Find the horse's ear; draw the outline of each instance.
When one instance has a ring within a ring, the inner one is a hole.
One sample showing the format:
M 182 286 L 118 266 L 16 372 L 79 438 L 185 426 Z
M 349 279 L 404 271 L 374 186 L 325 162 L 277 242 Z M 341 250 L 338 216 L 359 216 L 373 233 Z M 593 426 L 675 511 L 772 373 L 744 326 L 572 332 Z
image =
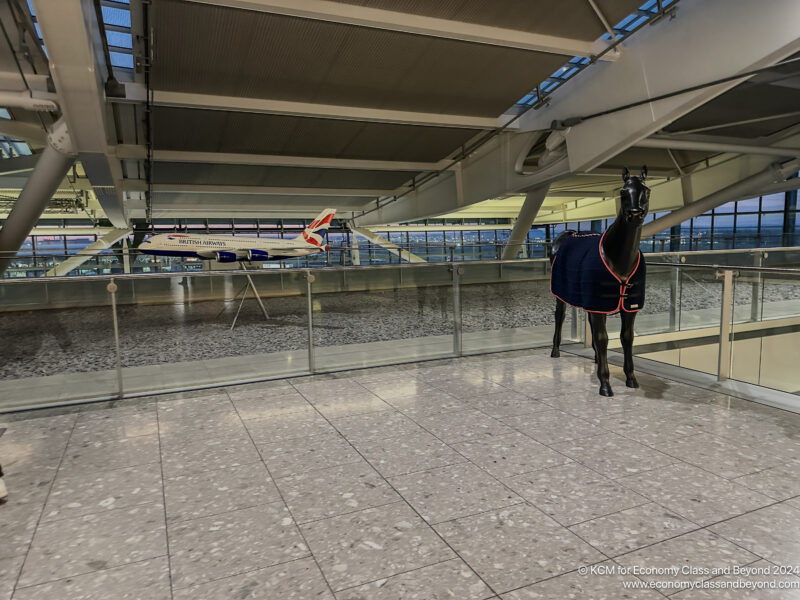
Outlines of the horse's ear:
M 646 180 L 647 176 L 647 169 L 646 165 L 643 165 L 641 171 L 641 179 L 642 181 Z
M 626 182 L 629 180 L 630 176 L 629 169 L 626 167 L 623 168 L 622 177 L 623 181 Z

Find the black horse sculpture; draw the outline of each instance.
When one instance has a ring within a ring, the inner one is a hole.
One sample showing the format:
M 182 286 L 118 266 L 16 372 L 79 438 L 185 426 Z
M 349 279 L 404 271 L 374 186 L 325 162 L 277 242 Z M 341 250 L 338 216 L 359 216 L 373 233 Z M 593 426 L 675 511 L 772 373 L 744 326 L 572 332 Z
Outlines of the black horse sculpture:
M 643 166 L 640 176 L 630 176 L 627 167 L 623 172 L 624 186 L 621 191 L 621 201 L 616 220 L 603 234 L 583 234 L 568 230 L 559 235 L 553 243 L 551 261 L 551 292 L 556 298 L 555 331 L 551 356 L 558 357 L 566 304 L 581 308 L 586 311 L 590 325 L 598 377 L 601 383 L 599 393 L 604 396 L 614 396 L 610 385 L 607 357 L 608 336 L 606 326 L 606 316 L 619 312 L 621 319 L 621 341 L 624 353 L 624 370 L 627 386 L 633 388 L 639 387 L 634 372 L 632 350 L 636 313 L 644 307 L 645 279 L 645 263 L 639 249 L 642 225 L 648 210 L 650 190 L 644 183 L 648 170 Z

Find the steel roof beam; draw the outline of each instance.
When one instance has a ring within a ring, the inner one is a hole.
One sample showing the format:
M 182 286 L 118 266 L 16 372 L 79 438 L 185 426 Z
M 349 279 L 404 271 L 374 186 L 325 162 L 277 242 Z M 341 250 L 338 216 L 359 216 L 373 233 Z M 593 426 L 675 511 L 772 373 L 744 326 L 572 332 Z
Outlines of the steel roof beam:
M 768 9 L 749 0 L 706 0 L 702 2 L 681 3 L 674 19 L 662 19 L 625 42 L 626 50 L 617 61 L 600 69 L 589 69 L 567 87 L 556 89 L 550 96 L 551 104 L 520 117 L 520 131 L 549 129 L 553 122 L 577 119 L 638 101 L 689 88 L 722 78 L 773 64 L 800 51 L 800 42 L 796 25 L 800 18 L 800 4 L 794 0 L 774 0 Z M 684 115 L 742 82 L 743 78 L 584 120 L 564 131 L 571 172 L 586 172 L 657 132 Z M 764 36 L 751 35 L 754 28 L 771 33 Z M 735 51 L 731 51 L 731 40 L 737 40 Z
M 641 140 L 635 144 L 636 147 L 662 149 L 707 151 L 725 153 L 748 154 L 754 154 L 779 157 L 787 157 L 800 156 L 800 148 L 785 148 L 748 144 L 733 143 L 725 141 L 714 141 L 691 139 L 665 135 L 659 135 Z
M 325 188 L 277 187 L 204 184 L 153 184 L 150 189 L 154 193 L 167 193 L 226 194 L 272 196 L 286 196 L 290 197 L 301 196 L 356 197 L 371 198 L 389 196 L 399 192 L 393 189 Z M 143 191 L 147 184 L 140 180 L 123 180 L 123 188 L 129 191 Z
M 157 162 L 173 162 L 219 164 L 296 167 L 393 171 L 412 171 L 417 172 L 436 171 L 446 166 L 446 160 L 433 163 L 425 162 L 370 160 L 282 155 L 272 155 L 250 154 L 153 150 L 152 159 Z M 130 145 L 118 145 L 113 151 L 115 156 L 120 159 L 143 159 L 147 156 L 144 146 Z
M 113 123 L 108 121 L 104 89 L 105 64 L 96 59 L 102 52 L 102 39 L 92 0 L 34 0 L 37 18 L 47 50 L 51 71 L 59 99 L 58 103 L 68 126 L 74 147 L 106 215 L 116 227 L 127 227 L 127 219 L 121 187 L 122 171 L 118 160 L 107 155 L 108 140 L 116 137 Z
M 179 92 L 164 90 L 153 90 L 153 102 L 154 106 L 182 108 L 294 116 L 343 120 L 471 129 L 491 129 L 501 126 L 507 118 L 490 118 L 468 115 L 430 113 L 352 106 L 333 105 L 293 101 Z M 126 98 L 113 98 L 109 100 L 118 103 L 144 102 L 146 93 L 143 85 L 135 83 L 126 83 Z
M 538 52 L 587 57 L 597 54 L 606 45 L 574 39 L 437 18 L 323 0 L 189 0 L 196 3 L 269 13 L 337 23 L 414 34 Z M 613 57 L 605 57 L 608 61 Z

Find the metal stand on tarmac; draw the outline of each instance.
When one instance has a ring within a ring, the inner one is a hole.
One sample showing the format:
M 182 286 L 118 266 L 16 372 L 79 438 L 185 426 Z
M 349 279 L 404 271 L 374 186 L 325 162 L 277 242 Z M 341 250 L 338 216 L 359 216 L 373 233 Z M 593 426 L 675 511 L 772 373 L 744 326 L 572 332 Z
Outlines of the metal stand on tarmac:
M 249 291 L 251 290 L 257 301 L 266 320 L 269 320 L 269 316 L 265 306 L 247 269 L 244 262 L 239 262 L 241 269 L 244 270 L 247 281 L 240 291 L 233 298 L 234 302 L 241 294 L 242 297 L 232 323 L 230 330 L 234 329 L 245 300 Z

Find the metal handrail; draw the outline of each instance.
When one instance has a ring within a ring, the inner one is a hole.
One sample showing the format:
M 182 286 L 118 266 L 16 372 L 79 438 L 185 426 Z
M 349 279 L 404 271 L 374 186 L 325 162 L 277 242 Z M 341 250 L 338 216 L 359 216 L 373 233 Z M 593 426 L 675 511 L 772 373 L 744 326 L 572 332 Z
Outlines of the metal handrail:
M 702 268 L 718 270 L 750 271 L 763 272 L 788 273 L 795 273 L 800 274 L 800 268 L 782 267 L 766 267 L 746 266 L 730 265 L 708 264 L 679 263 L 659 262 L 654 262 L 646 261 L 647 266 L 662 266 L 678 268 Z

